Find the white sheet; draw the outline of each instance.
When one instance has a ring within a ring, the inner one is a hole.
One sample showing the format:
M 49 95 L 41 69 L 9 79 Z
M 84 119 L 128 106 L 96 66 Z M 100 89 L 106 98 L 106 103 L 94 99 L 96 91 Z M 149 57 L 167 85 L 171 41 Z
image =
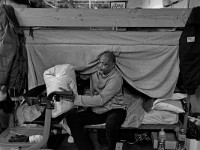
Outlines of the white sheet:
M 126 81 L 133 87 L 151 97 L 160 98 L 170 97 L 173 93 L 175 88 L 179 73 L 178 43 L 181 32 L 177 31 L 178 32 L 132 32 L 98 31 L 60 30 L 55 30 L 34 30 L 33 34 L 34 38 L 30 37 L 28 32 L 26 32 L 26 45 L 28 56 L 28 60 L 29 78 L 28 84 L 30 89 L 38 85 L 44 84 L 43 76 L 42 75 L 44 71 L 58 64 L 71 64 L 77 67 L 75 68 L 82 73 L 90 73 L 94 71 L 97 63 L 97 58 L 99 54 L 107 50 L 113 51 L 117 57 L 117 66 Z

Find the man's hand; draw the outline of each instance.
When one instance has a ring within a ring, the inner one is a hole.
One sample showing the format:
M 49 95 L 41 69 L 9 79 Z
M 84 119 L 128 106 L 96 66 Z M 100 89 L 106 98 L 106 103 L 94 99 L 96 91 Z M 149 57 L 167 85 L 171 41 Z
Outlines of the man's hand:
M 73 91 L 70 86 L 68 86 L 68 90 L 65 89 L 61 87 L 59 88 L 61 90 L 61 93 L 63 93 L 61 96 L 62 98 L 67 98 L 67 99 L 70 99 L 71 101 L 74 101 L 75 97 L 76 96 L 75 93 Z M 69 96 L 67 93 L 69 93 L 69 91 L 72 92 L 72 95 L 70 94 Z M 66 93 L 66 94 L 65 94 Z

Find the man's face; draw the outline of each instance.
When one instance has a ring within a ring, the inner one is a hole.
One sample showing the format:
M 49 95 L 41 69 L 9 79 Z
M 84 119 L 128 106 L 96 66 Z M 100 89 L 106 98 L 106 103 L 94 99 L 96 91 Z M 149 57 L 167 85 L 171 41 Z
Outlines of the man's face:
M 110 61 L 110 58 L 108 56 L 102 55 L 99 60 L 99 66 L 98 67 L 99 71 L 105 75 L 109 74 L 114 68 L 114 63 L 113 63 L 111 59 Z

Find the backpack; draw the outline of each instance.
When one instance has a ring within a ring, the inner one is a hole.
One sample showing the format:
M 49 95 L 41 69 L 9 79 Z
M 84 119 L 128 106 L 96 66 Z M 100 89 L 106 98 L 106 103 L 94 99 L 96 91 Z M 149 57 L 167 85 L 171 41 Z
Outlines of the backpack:
M 13 7 L 9 5 L 2 5 L 4 4 L 0 5 L 0 38 L 2 42 L 0 44 L 0 85 L 6 85 L 8 88 L 9 93 L 11 97 L 14 97 L 22 95 L 27 88 L 27 74 L 28 70 L 27 59 L 27 55 L 25 45 L 25 37 L 23 31 L 21 30 L 17 19 Z

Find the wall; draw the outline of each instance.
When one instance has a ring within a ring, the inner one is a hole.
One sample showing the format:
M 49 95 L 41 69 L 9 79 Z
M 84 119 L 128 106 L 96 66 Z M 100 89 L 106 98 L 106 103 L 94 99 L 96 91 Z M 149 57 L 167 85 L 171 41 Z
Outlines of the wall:
M 127 8 L 135 8 L 139 7 L 144 8 L 162 8 L 163 4 L 162 0 L 128 0 Z

